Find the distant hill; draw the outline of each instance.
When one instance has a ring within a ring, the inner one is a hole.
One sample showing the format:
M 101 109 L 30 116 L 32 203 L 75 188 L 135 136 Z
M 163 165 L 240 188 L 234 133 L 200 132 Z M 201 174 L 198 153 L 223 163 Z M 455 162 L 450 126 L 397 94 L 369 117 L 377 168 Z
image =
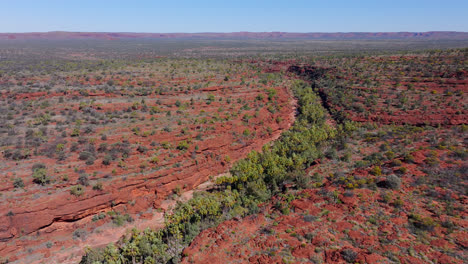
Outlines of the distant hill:
M 124 32 L 120 33 L 98 32 L 69 32 L 56 31 L 52 32 L 15 33 L 0 33 L 0 39 L 17 39 L 21 40 L 38 39 L 63 40 L 72 39 L 105 39 L 109 40 L 122 39 L 321 39 L 325 40 L 356 39 L 411 39 L 415 40 L 419 39 L 424 40 L 453 39 L 451 40 L 468 40 L 468 32 L 442 31 L 420 32 L 377 32 L 373 33 L 363 32 L 337 33 L 300 33 L 278 32 L 243 32 L 221 33 L 138 33 Z

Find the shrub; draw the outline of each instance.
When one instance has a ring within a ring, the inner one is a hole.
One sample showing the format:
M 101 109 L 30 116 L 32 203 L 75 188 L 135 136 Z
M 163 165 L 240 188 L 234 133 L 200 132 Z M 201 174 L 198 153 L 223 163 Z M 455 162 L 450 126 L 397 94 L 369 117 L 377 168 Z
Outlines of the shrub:
M 150 163 L 155 164 L 157 164 L 159 162 L 159 158 L 156 156 L 152 156 L 154 157 L 150 158 Z
M 91 152 L 87 151 L 82 151 L 81 153 L 80 151 L 79 158 L 81 160 L 87 160 L 91 157 L 93 157 L 93 154 Z
M 307 222 L 313 222 L 317 220 L 318 218 L 317 216 L 313 215 L 304 215 L 303 218 L 304 221 Z
M 381 163 L 382 159 L 383 161 L 384 159 L 381 153 L 373 153 L 369 155 L 365 157 L 364 156 L 364 161 L 365 160 L 372 164 L 377 164 Z
M 172 148 L 172 147 L 171 143 L 167 142 L 168 141 L 164 141 L 160 143 L 162 144 L 160 145 L 164 148 L 162 149 L 168 149 Z
M 148 148 L 146 146 L 140 145 L 137 147 L 137 151 L 141 153 L 144 153 L 148 151 Z
M 78 229 L 73 232 L 73 239 L 80 239 L 84 241 L 86 239 L 87 233 L 85 230 L 81 229 Z
M 180 142 L 179 143 L 177 147 L 177 149 L 182 150 L 187 150 L 189 147 L 189 143 L 186 141 L 184 140 Z
M 34 182 L 41 185 L 45 185 L 49 183 L 51 179 L 50 178 L 47 174 L 47 170 L 44 168 L 37 168 L 33 170 L 33 176 L 32 174 L 33 179 L 33 183 Z
M 70 136 L 73 137 L 78 137 L 80 134 L 80 132 L 78 128 L 74 128 L 71 133 Z
M 86 165 L 90 165 L 94 164 L 95 158 L 94 156 L 90 156 L 86 161 L 85 163 Z
M 60 143 L 56 145 L 56 152 L 58 153 L 64 150 L 65 145 L 62 143 Z
M 315 237 L 315 234 L 313 233 L 306 233 L 304 236 L 304 238 L 310 241 L 311 240 Z
M 357 162 L 356 160 L 354 167 L 357 168 L 362 168 L 368 166 L 368 162 L 364 160 L 358 160 Z
M 464 160 L 465 159 L 468 157 L 468 150 L 467 150 L 463 148 L 457 148 L 453 150 L 453 152 L 452 156 L 455 158 Z
M 343 259 L 349 263 L 354 263 L 357 257 L 358 253 L 350 249 L 343 249 L 345 250 L 341 251 L 341 256 L 342 254 Z
M 268 96 L 268 100 L 270 100 L 270 101 L 276 97 L 277 93 L 277 91 L 275 89 L 271 88 L 269 89 L 267 89 Z
M 404 204 L 403 199 L 402 201 L 401 197 L 397 197 L 397 198 L 398 199 L 394 200 L 393 205 L 398 208 L 402 207 Z
M 403 167 L 398 168 L 397 172 L 401 174 L 405 174 L 408 170 L 407 168 L 402 166 Z
M 88 126 L 84 128 L 84 132 L 85 134 L 89 134 L 93 132 L 94 132 L 94 128 L 92 126 Z
M 102 183 L 99 182 L 97 183 L 93 186 L 93 190 L 100 190 L 98 191 L 103 190 L 103 186 Z
M 341 158 L 339 159 L 342 161 L 346 162 L 350 162 L 352 157 L 352 154 L 349 152 L 345 152 Z
M 439 159 L 438 161 L 437 157 L 431 156 L 432 157 L 428 157 L 424 160 L 427 165 L 428 163 L 428 165 L 433 167 L 434 166 L 438 165 L 439 163 Z
M 112 218 L 112 222 L 116 225 L 118 226 L 122 226 L 126 220 L 128 222 L 133 222 L 133 218 L 129 215 L 128 214 L 122 215 L 118 213 L 116 213 Z
M 331 148 L 325 152 L 325 158 L 326 156 L 329 160 L 330 159 L 334 160 L 338 158 L 338 156 L 337 152 L 335 148 Z
M 23 180 L 20 178 L 15 178 L 13 184 L 14 188 L 23 188 L 25 186 Z
M 406 154 L 404 157 L 404 161 L 408 163 L 414 163 L 415 159 L 413 155 L 409 154 Z
M 67 157 L 66 153 L 63 151 L 59 152 L 57 154 L 57 160 L 62 161 L 64 161 Z
M 98 213 L 100 214 L 97 214 L 92 217 L 92 221 L 94 222 L 105 218 L 107 216 L 103 213 Z
M 70 189 L 70 194 L 77 196 L 80 196 L 84 194 L 85 188 L 85 187 L 79 184 L 79 185 L 72 186 Z
M 215 96 L 212 94 L 208 94 L 206 101 L 206 105 L 207 103 L 208 105 L 212 103 L 211 102 L 215 101 Z
M 89 179 L 87 174 L 86 173 L 82 173 L 79 175 L 78 182 L 78 183 L 85 186 L 89 186 Z
M 178 196 L 180 196 L 182 192 L 182 190 L 181 186 L 177 185 L 179 186 L 177 186 L 173 189 L 173 193 L 177 195 Z
M 385 154 L 386 157 L 388 157 L 386 158 L 390 160 L 395 158 L 396 155 L 395 154 L 393 151 L 387 151 Z
M 401 184 L 401 179 L 395 175 L 394 174 L 390 174 L 392 175 L 386 176 L 388 177 L 384 180 L 377 183 L 377 186 L 381 188 L 386 188 L 398 190 L 400 188 Z
M 372 174 L 376 176 L 380 176 L 382 173 L 382 171 L 380 167 L 379 166 L 375 166 L 371 171 Z
M 382 192 L 380 195 L 382 199 L 383 202 L 388 203 L 392 200 L 392 193 L 390 192 Z
M 393 174 L 392 174 L 388 176 L 387 175 L 386 181 L 389 187 L 389 188 L 397 190 L 400 189 L 401 185 L 401 179 L 397 176 Z
M 100 152 L 106 152 L 108 149 L 108 144 L 106 143 L 101 143 L 98 148 L 97 150 Z
M 106 155 L 103 159 L 102 164 L 105 165 L 110 165 L 110 164 L 112 160 L 112 156 L 110 155 Z
M 73 152 L 77 151 L 78 149 L 79 144 L 77 142 L 73 142 L 70 148 L 70 151 Z
M 402 165 L 402 161 L 397 159 L 396 159 L 392 161 L 391 165 L 394 166 L 401 166 Z
M 437 224 L 432 218 L 428 217 L 422 217 L 421 215 L 412 213 L 414 214 L 412 214 L 409 215 L 409 219 L 412 224 L 417 228 L 427 231 L 432 231 Z

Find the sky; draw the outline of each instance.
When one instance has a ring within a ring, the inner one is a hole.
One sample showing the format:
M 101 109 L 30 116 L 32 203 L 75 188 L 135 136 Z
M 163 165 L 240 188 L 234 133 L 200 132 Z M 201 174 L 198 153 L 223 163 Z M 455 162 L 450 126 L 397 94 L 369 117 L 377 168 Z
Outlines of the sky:
M 93 32 L 147 32 L 158 33 L 181 32 L 237 32 L 241 31 L 262 32 L 280 31 L 287 32 L 394 32 L 407 31 L 411 32 L 434 31 L 468 31 L 468 0 L 313 0 L 194 0 L 190 1 L 186 0 L 71 0 L 0 0 L 0 33 L 23 32 L 70 31 Z

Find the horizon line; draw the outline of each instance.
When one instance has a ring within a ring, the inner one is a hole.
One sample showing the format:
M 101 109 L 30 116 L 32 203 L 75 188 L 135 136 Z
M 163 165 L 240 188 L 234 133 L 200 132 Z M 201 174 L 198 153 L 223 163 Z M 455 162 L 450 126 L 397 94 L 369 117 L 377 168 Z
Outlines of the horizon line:
M 33 31 L 11 32 L 0 32 L 0 34 L 19 34 L 42 33 L 122 33 L 145 34 L 217 34 L 240 33 L 291 33 L 300 34 L 323 33 L 321 34 L 330 33 L 387 33 L 468 33 L 468 31 L 446 30 L 412 31 L 311 31 L 307 32 L 291 31 L 224 31 L 208 31 L 186 32 L 150 32 L 128 31 L 78 31 L 56 30 L 50 30 L 48 31 Z

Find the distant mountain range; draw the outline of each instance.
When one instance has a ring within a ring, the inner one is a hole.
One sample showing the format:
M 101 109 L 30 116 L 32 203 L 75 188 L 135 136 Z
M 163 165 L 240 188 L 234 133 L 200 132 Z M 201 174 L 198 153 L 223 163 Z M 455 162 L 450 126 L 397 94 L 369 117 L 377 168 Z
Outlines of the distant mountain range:
M 100 32 L 71 32 L 56 31 L 52 32 L 15 33 L 0 33 L 0 39 L 6 39 L 31 40 L 35 39 L 56 40 L 79 39 L 104 39 L 108 40 L 125 39 L 312 39 L 334 40 L 347 39 L 393 39 L 436 40 L 441 39 L 464 40 L 468 40 L 468 32 L 442 31 L 420 32 L 377 32 L 373 33 L 363 32 L 337 33 L 301 33 L 279 32 L 243 32 L 221 33 L 138 33 L 124 32 L 120 33 Z

